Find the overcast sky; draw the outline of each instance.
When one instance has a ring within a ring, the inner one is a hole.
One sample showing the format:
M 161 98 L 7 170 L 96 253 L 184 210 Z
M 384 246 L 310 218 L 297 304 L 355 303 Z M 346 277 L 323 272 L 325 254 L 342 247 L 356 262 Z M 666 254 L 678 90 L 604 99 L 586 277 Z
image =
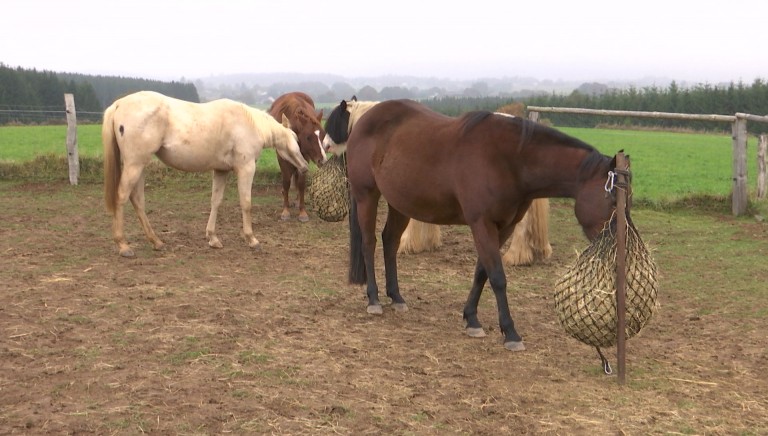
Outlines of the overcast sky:
M 768 0 L 629 1 L 605 0 L 381 0 L 375 1 L 297 0 L 243 1 L 209 0 L 66 0 L 5 0 L 0 18 L 0 62 L 8 66 L 60 72 L 129 76 L 166 80 L 193 79 L 219 74 L 276 72 L 331 73 L 351 77 L 405 74 L 427 77 L 462 79 L 510 76 L 589 81 L 630 80 L 651 76 L 706 83 L 741 80 L 748 84 L 756 78 L 768 79 Z

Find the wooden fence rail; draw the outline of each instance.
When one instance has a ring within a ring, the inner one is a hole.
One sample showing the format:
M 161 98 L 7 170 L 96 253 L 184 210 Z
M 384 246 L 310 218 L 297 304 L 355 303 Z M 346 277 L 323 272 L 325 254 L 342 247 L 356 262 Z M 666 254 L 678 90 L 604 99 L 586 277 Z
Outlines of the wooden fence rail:
M 732 115 L 702 114 L 692 114 L 661 112 L 610 110 L 575 108 L 528 106 L 529 119 L 538 120 L 540 112 L 583 114 L 607 116 L 625 116 L 644 118 L 673 119 L 704 121 L 730 122 L 732 124 L 733 156 L 732 173 L 733 177 L 732 198 L 732 213 L 737 216 L 746 213 L 748 202 L 747 175 L 747 121 L 768 122 L 768 116 L 762 116 L 743 113 Z M 758 155 L 758 180 L 765 180 L 765 164 L 760 165 L 760 159 Z M 758 191 L 760 191 L 760 186 L 758 181 Z

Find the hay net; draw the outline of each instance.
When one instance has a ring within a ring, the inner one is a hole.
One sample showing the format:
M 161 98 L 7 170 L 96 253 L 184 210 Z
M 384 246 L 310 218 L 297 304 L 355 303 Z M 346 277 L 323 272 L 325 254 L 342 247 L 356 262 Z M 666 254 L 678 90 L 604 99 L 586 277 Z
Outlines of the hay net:
M 586 344 L 598 347 L 606 347 L 615 345 L 617 340 L 616 289 L 616 266 L 617 240 L 615 226 L 608 225 L 602 232 L 578 257 L 576 261 L 556 283 L 554 297 L 556 311 L 560 322 L 568 334 Z M 656 301 L 658 290 L 657 267 L 648 249 L 642 240 L 631 220 L 627 216 L 626 263 L 625 337 L 628 339 L 639 333 L 650 319 L 656 306 Z
M 307 191 L 309 203 L 317 215 L 325 221 L 334 222 L 340 221 L 348 214 L 350 206 L 349 189 L 347 177 L 346 153 L 332 156 L 328 161 L 309 176 Z

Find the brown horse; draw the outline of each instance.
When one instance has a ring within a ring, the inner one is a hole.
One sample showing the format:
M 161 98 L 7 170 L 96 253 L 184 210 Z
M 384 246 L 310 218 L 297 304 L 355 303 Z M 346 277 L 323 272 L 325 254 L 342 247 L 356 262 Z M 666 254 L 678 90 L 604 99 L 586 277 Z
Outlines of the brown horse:
M 432 224 L 469 225 L 478 255 L 472 286 L 463 311 L 468 335 L 475 337 L 485 335 L 476 312 L 484 284 L 489 281 L 496 299 L 500 326 L 506 349 L 524 350 L 522 339 L 515 329 L 507 299 L 507 282 L 500 253 L 500 249 L 535 198 L 564 197 L 575 199 L 575 215 L 587 238 L 594 239 L 608 223 L 615 209 L 615 200 L 604 189 L 616 162 L 589 145 L 553 129 L 519 118 L 484 112 L 472 112 L 458 118 L 441 115 L 416 102 L 405 100 L 390 100 L 378 104 L 362 116 L 348 138 L 347 156 L 348 174 L 353 199 L 350 214 L 350 284 L 367 284 L 368 313 L 382 314 L 374 268 L 375 232 L 378 201 L 382 195 L 389 206 L 386 223 L 381 235 L 384 257 L 386 292 L 395 310 L 408 310 L 400 293 L 397 272 L 397 253 L 401 235 L 411 218 Z
M 320 167 L 327 159 L 322 143 L 325 136 L 325 130 L 321 127 L 322 111 L 316 112 L 314 102 L 310 96 L 301 92 L 292 92 L 279 96 L 270 107 L 269 112 L 276 120 L 281 120 L 283 116 L 287 117 L 293 130 L 297 134 L 300 151 L 305 160 L 314 162 Z M 292 180 L 298 191 L 298 205 L 299 211 L 298 220 L 302 222 L 308 221 L 309 217 L 305 207 L 306 173 L 300 173 L 294 165 L 278 155 L 277 159 L 281 172 L 282 182 L 283 210 L 281 214 L 281 220 L 289 220 L 291 216 L 289 194 Z
M 509 247 L 503 257 L 504 265 L 510 266 L 521 265 L 529 265 L 539 261 L 544 261 L 551 256 L 552 250 L 548 237 L 548 224 L 549 202 L 548 198 L 539 198 L 534 200 L 510 239 Z M 327 134 L 323 142 L 324 147 L 330 151 L 339 154 L 345 151 L 348 138 L 357 120 L 378 102 L 374 101 L 358 101 L 354 95 L 350 101 L 343 100 L 331 112 L 326 122 Z M 402 234 L 398 254 L 416 253 L 434 250 L 441 245 L 441 234 L 439 226 L 412 219 Z M 499 108 L 509 113 L 511 108 L 519 115 L 520 109 L 514 106 Z
M 113 237 L 123 257 L 133 257 L 134 253 L 124 236 L 124 204 L 130 198 L 146 236 L 157 250 L 164 246 L 151 227 L 145 212 L 144 183 L 144 167 L 150 162 L 153 155 L 170 167 L 189 172 L 213 171 L 213 181 L 210 213 L 206 229 L 206 236 L 211 247 L 220 248 L 222 244 L 216 234 L 217 211 L 223 199 L 228 173 L 236 173 L 243 224 L 243 236 L 251 248 L 258 248 L 259 242 L 253 235 L 251 207 L 251 188 L 258 158 L 264 146 L 275 147 L 278 155 L 291 161 L 303 174 L 309 167 L 300 152 L 296 137 L 287 118 L 282 118 L 282 124 L 265 112 L 231 100 L 223 99 L 201 104 L 179 100 L 155 92 L 143 91 L 120 98 L 104 111 L 102 138 L 104 150 L 105 199 L 107 210 L 113 214 Z

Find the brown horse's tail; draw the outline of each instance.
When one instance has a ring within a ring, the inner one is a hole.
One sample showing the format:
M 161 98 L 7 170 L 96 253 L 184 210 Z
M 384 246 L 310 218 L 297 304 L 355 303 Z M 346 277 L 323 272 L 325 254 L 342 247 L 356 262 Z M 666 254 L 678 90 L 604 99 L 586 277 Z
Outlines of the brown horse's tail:
M 106 208 L 111 214 L 115 214 L 117 199 L 117 190 L 120 182 L 121 174 L 120 162 L 121 158 L 114 129 L 114 114 L 116 107 L 114 104 L 105 110 L 103 118 L 102 131 L 102 139 L 104 159 L 104 191 Z
M 357 211 L 357 205 L 355 199 L 350 199 L 350 210 L 348 215 L 350 243 L 349 260 L 349 275 L 348 280 L 350 284 L 365 284 L 367 280 L 366 272 L 363 254 L 362 239 L 362 233 L 360 229 Z

